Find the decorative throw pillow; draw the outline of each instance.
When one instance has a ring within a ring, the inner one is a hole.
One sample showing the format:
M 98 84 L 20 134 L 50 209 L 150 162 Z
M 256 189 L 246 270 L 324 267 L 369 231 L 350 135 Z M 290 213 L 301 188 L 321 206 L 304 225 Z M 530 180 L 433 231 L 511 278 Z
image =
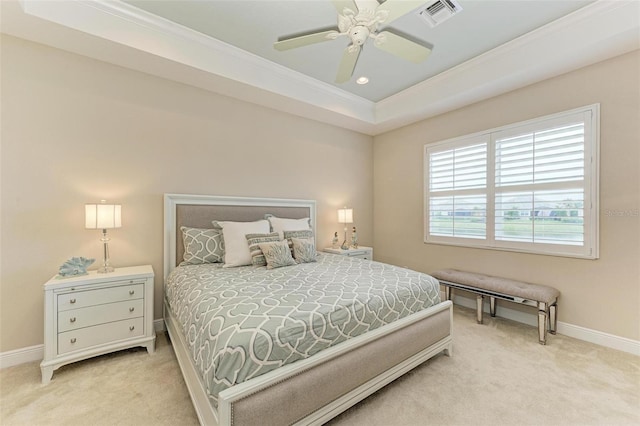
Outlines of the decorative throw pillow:
M 310 223 L 310 218 L 295 219 L 285 218 L 281 218 L 274 216 L 270 214 L 266 214 L 265 218 L 270 222 L 271 232 L 277 232 L 282 240 L 284 238 L 283 231 L 311 230 Z
M 181 226 L 181 230 L 183 238 L 184 248 L 184 252 L 182 265 L 191 265 L 207 263 L 219 263 L 223 261 L 224 253 L 224 249 L 223 238 L 221 230 L 215 229 L 189 228 L 191 227 Z
M 309 230 L 293 230 L 291 231 L 285 231 L 283 232 L 284 238 L 288 243 L 289 247 L 293 250 L 292 238 L 297 238 L 304 239 L 313 238 L 313 231 Z
M 252 257 L 252 264 L 255 266 L 263 266 L 267 265 L 267 263 L 263 253 L 259 246 L 260 243 L 273 242 L 279 241 L 280 239 L 277 232 L 266 234 L 247 234 L 246 237 L 249 247 L 250 252 Z
M 293 247 L 293 256 L 297 263 L 305 263 L 316 262 L 317 253 L 316 252 L 314 240 L 313 238 L 291 238 Z
M 247 240 L 245 236 L 248 234 L 264 234 L 269 233 L 269 223 L 266 219 L 253 222 L 214 221 L 213 224 L 221 227 L 225 246 L 224 263 L 224 268 L 248 265 L 252 265 L 252 259 Z
M 296 264 L 295 260 L 292 257 L 291 252 L 286 241 L 278 241 L 276 242 L 260 243 L 259 246 L 265 257 L 267 264 L 267 269 L 272 269 Z

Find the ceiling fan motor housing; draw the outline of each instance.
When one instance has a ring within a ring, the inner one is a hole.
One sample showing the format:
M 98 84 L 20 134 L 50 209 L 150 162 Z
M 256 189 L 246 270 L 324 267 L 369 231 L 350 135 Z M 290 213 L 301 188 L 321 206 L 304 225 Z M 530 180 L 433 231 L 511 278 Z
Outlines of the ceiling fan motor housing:
M 360 25 L 352 27 L 349 31 L 349 36 L 353 44 L 359 46 L 363 45 L 369 36 L 371 31 L 365 26 L 358 26 Z

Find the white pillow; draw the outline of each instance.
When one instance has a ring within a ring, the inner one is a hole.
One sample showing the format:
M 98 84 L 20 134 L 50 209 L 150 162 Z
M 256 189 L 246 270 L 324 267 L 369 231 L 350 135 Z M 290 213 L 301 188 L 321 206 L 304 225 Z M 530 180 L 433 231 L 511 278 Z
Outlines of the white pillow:
M 225 247 L 224 263 L 223 268 L 233 267 L 253 264 L 248 242 L 246 238 L 246 234 L 264 234 L 269 233 L 269 223 L 266 219 L 253 222 L 214 221 L 213 224 L 221 227 L 223 235 Z
M 292 231 L 309 230 L 311 229 L 309 223 L 310 219 L 308 218 L 297 219 L 279 218 L 274 216 L 268 215 L 266 217 L 270 224 L 272 232 L 277 232 L 280 239 L 284 239 L 283 231 Z

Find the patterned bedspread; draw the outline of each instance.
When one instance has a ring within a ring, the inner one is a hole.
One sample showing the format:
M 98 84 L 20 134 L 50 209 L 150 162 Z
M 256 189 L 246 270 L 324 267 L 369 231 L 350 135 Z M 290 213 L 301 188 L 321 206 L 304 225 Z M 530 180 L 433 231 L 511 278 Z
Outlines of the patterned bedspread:
M 212 403 L 217 406 L 217 396 L 220 391 L 295 361 L 307 358 L 324 349 L 436 304 L 440 302 L 438 281 L 428 275 L 386 264 L 330 254 L 319 254 L 317 262 L 269 270 L 264 267 L 221 268 L 219 264 L 194 265 L 178 267 L 168 277 L 165 288 L 165 296 L 182 329 L 188 343 L 188 349 L 200 373 Z

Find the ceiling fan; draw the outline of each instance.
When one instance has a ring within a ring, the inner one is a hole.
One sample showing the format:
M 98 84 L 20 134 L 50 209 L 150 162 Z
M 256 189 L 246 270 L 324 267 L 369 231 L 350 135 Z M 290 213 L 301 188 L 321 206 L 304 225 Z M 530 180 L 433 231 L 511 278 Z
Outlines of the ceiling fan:
M 377 0 L 331 0 L 338 13 L 338 31 L 334 30 L 324 31 L 280 40 L 274 43 L 274 49 L 281 51 L 297 48 L 325 41 L 333 40 L 343 36 L 350 38 L 351 44 L 345 48 L 336 77 L 335 82 L 342 83 L 349 81 L 355 68 L 362 47 L 369 38 L 374 40 L 374 46 L 382 50 L 411 62 L 418 63 L 424 61 L 431 52 L 429 48 L 389 31 L 379 31 L 379 27 L 388 25 L 396 19 L 423 5 L 426 1 L 400 0 L 387 0 L 379 4 Z

